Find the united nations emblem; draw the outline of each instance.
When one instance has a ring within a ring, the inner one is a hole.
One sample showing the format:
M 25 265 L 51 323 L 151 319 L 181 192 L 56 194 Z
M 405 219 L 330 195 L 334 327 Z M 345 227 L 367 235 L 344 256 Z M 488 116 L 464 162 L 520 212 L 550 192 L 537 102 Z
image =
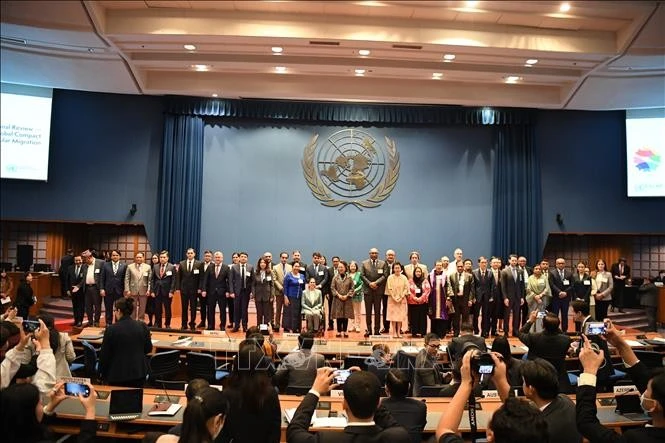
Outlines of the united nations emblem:
M 390 194 L 398 181 L 400 165 L 395 141 L 385 136 L 385 145 L 380 144 L 366 131 L 355 129 L 344 129 L 333 134 L 317 146 L 319 135 L 315 134 L 305 148 L 302 163 L 305 180 L 313 195 L 325 206 L 343 208 L 348 205 L 355 205 L 358 209 L 378 207 Z

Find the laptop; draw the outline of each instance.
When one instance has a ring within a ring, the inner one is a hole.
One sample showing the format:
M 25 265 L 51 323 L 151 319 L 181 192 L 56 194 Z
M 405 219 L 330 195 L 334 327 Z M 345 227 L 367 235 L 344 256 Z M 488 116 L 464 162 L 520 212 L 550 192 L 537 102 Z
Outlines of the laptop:
M 616 403 L 616 408 L 615 412 L 631 420 L 638 421 L 648 421 L 651 419 L 642 409 L 640 403 L 640 396 L 635 394 L 630 394 L 626 395 L 615 395 Z
M 109 412 L 109 420 L 114 421 L 133 420 L 141 417 L 143 409 L 143 389 L 120 389 L 122 390 L 111 390 Z

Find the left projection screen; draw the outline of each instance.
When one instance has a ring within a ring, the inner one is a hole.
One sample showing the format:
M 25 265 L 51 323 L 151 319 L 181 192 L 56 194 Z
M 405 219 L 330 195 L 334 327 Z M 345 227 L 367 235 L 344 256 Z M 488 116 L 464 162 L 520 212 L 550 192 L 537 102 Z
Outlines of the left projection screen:
M 0 97 L 1 140 L 0 151 L 0 175 L 2 179 L 20 179 L 44 181 L 48 180 L 49 141 L 50 136 L 52 101 L 52 89 L 32 87 L 2 83 Z

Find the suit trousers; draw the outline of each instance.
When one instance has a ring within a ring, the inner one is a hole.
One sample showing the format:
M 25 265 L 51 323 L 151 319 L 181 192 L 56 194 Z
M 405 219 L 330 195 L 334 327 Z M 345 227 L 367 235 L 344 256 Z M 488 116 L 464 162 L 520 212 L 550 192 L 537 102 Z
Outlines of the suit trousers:
M 481 335 L 488 335 L 491 330 L 492 335 L 496 335 L 497 325 L 498 312 L 497 305 L 497 301 L 495 298 L 491 303 L 488 296 L 480 303 L 482 306 L 482 318 Z
M 479 334 L 480 331 L 479 326 L 480 315 L 481 305 L 479 302 L 475 302 L 470 308 L 470 310 L 472 317 L 472 324 L 474 332 L 474 334 Z
M 115 302 L 123 296 L 121 292 L 106 291 L 106 295 L 103 298 L 105 309 L 105 319 L 106 325 L 112 324 L 114 318 L 113 311 Z
M 255 298 L 256 313 L 257 317 L 257 325 L 268 324 L 272 322 L 273 314 L 272 310 L 273 304 L 269 301 L 258 301 L 257 302 Z
M 72 304 L 74 319 L 74 324 L 80 324 L 83 322 L 85 309 L 85 298 L 84 289 L 80 289 L 79 291 L 71 293 Z
M 390 323 L 387 319 L 387 305 L 389 296 L 387 294 L 383 294 L 381 304 L 382 302 L 382 308 L 383 328 L 387 334 L 388 333 L 390 329 Z
M 408 304 L 408 313 L 410 330 L 412 335 L 419 334 L 424 336 L 427 332 L 427 315 L 429 306 L 426 302 L 422 304 Z
M 197 292 L 186 292 L 180 291 L 181 299 L 181 316 L 182 314 L 181 326 L 184 330 L 188 326 L 194 328 L 196 324 L 196 316 Z
M 272 324 L 274 328 L 279 329 L 281 325 L 281 321 L 282 313 L 284 305 L 284 297 L 283 293 L 275 293 L 275 301 L 274 318 Z
M 528 319 L 529 315 L 529 312 L 528 303 L 525 302 L 521 307 L 521 326 L 525 326 L 524 325 Z
M 207 292 L 207 322 L 208 320 L 207 329 L 210 330 L 214 330 L 216 323 L 215 316 L 216 318 L 216 308 L 219 307 L 220 315 L 220 329 L 223 330 L 226 328 L 226 304 L 233 304 L 233 299 L 227 299 L 225 293 L 215 292 Z
M 206 298 L 202 297 L 202 295 L 197 293 L 197 297 L 196 297 L 200 312 L 201 316 L 200 324 L 204 327 L 205 327 L 207 320 L 207 312 L 208 302 Z
M 612 302 L 612 300 L 602 301 L 598 301 L 597 299 L 596 304 L 596 315 L 593 315 L 593 317 L 603 321 L 608 315 L 608 310 L 609 306 Z
M 285 330 L 287 329 L 292 331 L 299 330 L 301 326 L 301 298 L 294 298 L 288 297 L 289 304 L 288 306 L 284 305 L 283 320 L 282 325 Z
M 85 306 L 86 314 L 88 318 L 88 322 L 90 326 L 94 323 L 99 323 L 101 315 L 101 306 L 102 302 L 98 287 L 95 285 L 84 285 L 85 302 Z
M 155 297 L 147 296 L 146 299 L 145 314 L 147 314 L 148 315 L 149 325 L 152 325 L 154 321 L 156 309 L 156 299 Z
M 513 297 L 508 299 L 509 301 L 509 306 L 504 308 L 504 334 L 509 336 L 509 320 L 512 312 L 512 336 L 515 337 L 518 335 L 520 327 L 521 308 L 520 301 L 521 299 Z
M 461 324 L 469 321 L 469 315 L 468 296 L 454 296 L 453 301 L 455 312 L 452 316 L 452 325 L 454 336 L 458 336 L 460 334 Z
M 441 319 L 431 319 L 431 332 L 435 333 L 440 339 L 444 338 L 450 329 L 450 325 L 451 321 L 448 319 L 447 320 Z
M 329 293 L 326 298 L 327 299 L 328 309 L 328 327 L 331 328 L 333 327 L 332 309 L 333 299 L 333 295 Z
M 235 294 L 234 307 L 234 323 L 235 328 L 239 328 L 242 324 L 242 326 L 245 331 L 248 327 L 248 309 L 250 298 L 251 288 L 246 288 Z
M 155 327 L 162 327 L 162 314 L 164 311 L 165 317 L 165 322 L 164 324 L 167 328 L 170 327 L 172 311 L 171 310 L 172 297 L 170 297 L 168 292 L 157 292 L 155 299 Z
M 568 316 L 570 300 L 570 296 L 563 299 L 558 298 L 558 296 L 554 296 L 552 300 L 552 311 L 555 315 L 560 316 L 561 322 L 561 329 L 565 334 L 568 329 Z
M 380 294 L 365 293 L 364 297 L 366 321 L 367 332 L 371 334 L 378 335 L 380 330 L 381 320 L 381 303 L 384 296 Z M 372 328 L 372 316 L 374 316 L 374 328 Z
M 145 315 L 148 295 L 129 294 L 130 296 L 135 302 L 135 309 L 131 317 L 132 319 L 137 320 L 143 322 L 146 320 L 144 319 Z

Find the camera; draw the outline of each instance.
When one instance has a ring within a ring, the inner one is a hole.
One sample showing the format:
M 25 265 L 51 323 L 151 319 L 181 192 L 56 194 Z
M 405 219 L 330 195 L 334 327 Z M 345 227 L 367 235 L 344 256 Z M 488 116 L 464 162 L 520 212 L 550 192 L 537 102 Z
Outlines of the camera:
M 346 370 L 342 369 L 344 370 L 339 370 L 335 371 L 335 375 L 333 381 L 336 384 L 340 385 L 344 384 L 346 380 L 352 372 L 350 370 Z
M 65 385 L 65 394 L 68 396 L 73 396 L 77 397 L 80 393 L 84 397 L 89 397 L 90 393 L 90 389 L 87 385 L 78 383 L 71 382 L 67 382 Z
M 494 360 L 489 352 L 481 352 L 472 356 L 471 361 L 471 370 L 476 373 L 481 374 L 489 375 L 493 373 L 495 365 Z
M 39 321 L 33 320 L 23 320 L 22 324 L 23 330 L 27 333 L 32 333 L 39 329 L 40 325 Z
M 607 328 L 604 322 L 588 322 L 585 326 L 584 334 L 588 336 L 593 335 L 602 335 L 606 334 Z
M 540 319 L 544 318 L 547 314 L 547 312 L 545 311 L 539 311 L 537 315 L 537 319 Z

